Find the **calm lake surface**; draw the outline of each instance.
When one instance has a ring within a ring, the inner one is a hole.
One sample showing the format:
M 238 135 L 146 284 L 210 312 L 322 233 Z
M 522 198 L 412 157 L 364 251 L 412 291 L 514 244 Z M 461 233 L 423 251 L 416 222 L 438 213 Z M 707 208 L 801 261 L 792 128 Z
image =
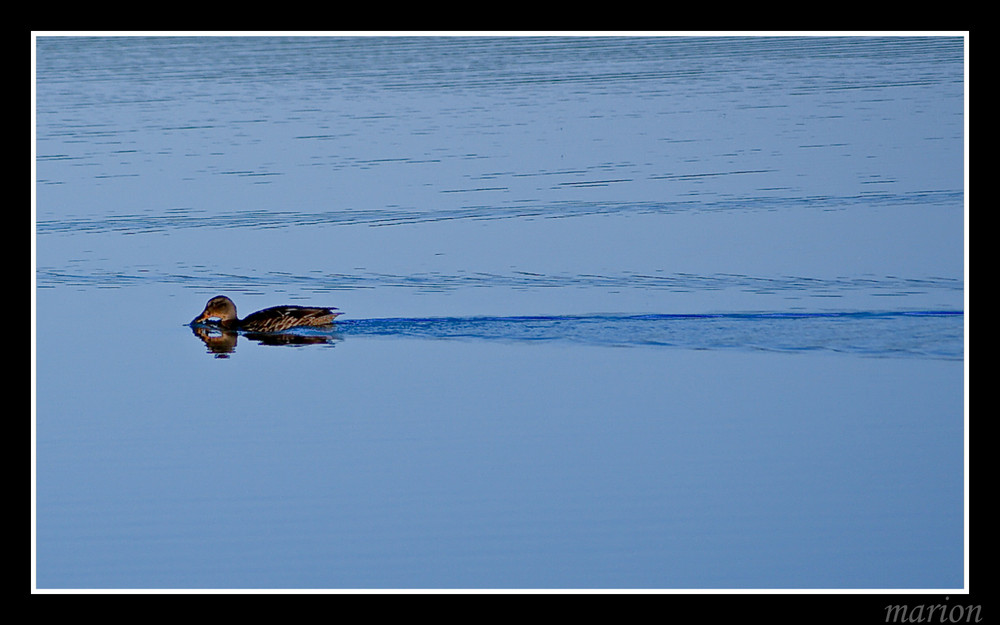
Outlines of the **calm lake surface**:
M 956 37 L 38 37 L 36 43 L 36 584 L 39 589 L 347 588 L 952 589 L 964 587 L 964 41 Z M 211 296 L 231 296 L 242 315 L 277 304 L 337 306 L 345 313 L 334 330 L 305 333 L 294 343 L 275 345 L 244 336 L 224 346 L 204 341 L 187 325 Z

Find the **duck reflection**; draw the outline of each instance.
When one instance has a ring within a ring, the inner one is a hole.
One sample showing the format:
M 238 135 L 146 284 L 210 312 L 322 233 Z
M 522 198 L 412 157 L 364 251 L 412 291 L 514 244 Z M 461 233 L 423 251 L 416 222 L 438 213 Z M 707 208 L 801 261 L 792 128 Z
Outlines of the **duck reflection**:
M 342 337 L 329 331 L 321 333 L 295 333 L 289 332 L 279 333 L 239 332 L 227 329 L 218 324 L 191 322 L 190 326 L 194 335 L 201 339 L 207 348 L 208 353 L 214 354 L 216 358 L 227 358 L 235 351 L 240 334 L 247 339 L 257 342 L 262 345 L 279 346 L 321 344 L 334 344 L 342 340 Z

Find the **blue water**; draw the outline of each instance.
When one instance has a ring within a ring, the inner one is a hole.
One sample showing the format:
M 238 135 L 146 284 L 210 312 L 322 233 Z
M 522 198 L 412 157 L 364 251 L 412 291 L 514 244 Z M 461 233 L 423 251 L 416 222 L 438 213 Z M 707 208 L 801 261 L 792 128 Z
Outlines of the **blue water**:
M 964 41 L 956 37 L 39 37 L 36 41 L 36 584 L 38 588 L 960 588 L 964 587 L 963 472 L 965 330 Z M 218 293 L 234 298 L 241 315 L 282 303 L 336 306 L 346 313 L 333 330 L 300 332 L 294 340 L 242 336 L 206 341 L 186 324 Z

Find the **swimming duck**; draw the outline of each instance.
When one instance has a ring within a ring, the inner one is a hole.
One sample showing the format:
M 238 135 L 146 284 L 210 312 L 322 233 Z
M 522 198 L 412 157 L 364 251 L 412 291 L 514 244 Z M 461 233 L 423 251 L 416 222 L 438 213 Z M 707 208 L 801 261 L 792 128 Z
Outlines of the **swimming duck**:
M 203 312 L 193 320 L 192 324 L 207 322 L 214 318 L 218 319 L 218 325 L 227 330 L 242 330 L 250 332 L 280 332 L 296 327 L 331 326 L 335 318 L 341 314 L 336 308 L 324 307 L 282 306 L 268 308 L 251 314 L 242 320 L 238 318 L 235 303 L 226 296 L 216 296 L 208 301 Z

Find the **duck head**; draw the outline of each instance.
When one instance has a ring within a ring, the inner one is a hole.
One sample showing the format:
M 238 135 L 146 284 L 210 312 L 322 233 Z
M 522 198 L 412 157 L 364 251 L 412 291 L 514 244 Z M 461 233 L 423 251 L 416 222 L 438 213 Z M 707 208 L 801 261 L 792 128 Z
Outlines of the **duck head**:
M 220 324 L 224 326 L 230 324 L 238 319 L 237 314 L 236 307 L 233 301 L 227 297 L 223 296 L 216 296 L 208 301 L 203 312 L 190 323 L 195 324 L 209 321 L 214 318 L 218 319 Z

